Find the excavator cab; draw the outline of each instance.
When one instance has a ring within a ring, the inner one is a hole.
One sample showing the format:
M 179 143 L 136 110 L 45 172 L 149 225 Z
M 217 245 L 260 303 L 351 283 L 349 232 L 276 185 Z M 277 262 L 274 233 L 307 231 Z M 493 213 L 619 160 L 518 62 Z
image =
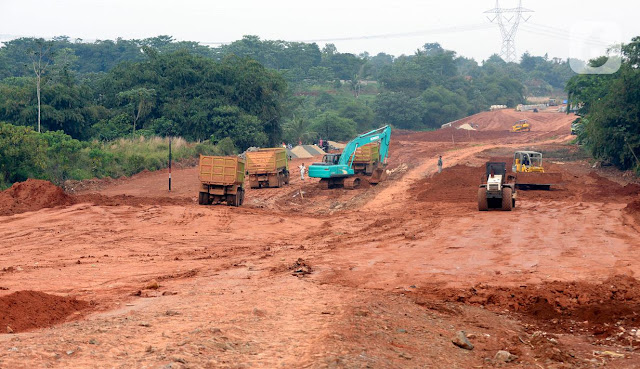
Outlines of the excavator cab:
M 340 158 L 341 154 L 325 154 L 323 157 L 323 163 L 326 164 L 331 165 L 335 165 L 339 163 Z

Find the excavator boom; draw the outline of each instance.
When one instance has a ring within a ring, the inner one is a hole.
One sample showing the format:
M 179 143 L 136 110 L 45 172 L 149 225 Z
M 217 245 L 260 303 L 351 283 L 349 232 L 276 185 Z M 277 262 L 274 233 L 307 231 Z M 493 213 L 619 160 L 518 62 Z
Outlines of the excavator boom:
M 322 163 L 315 163 L 309 166 L 309 177 L 322 179 L 321 186 L 325 188 L 336 186 L 343 186 L 346 188 L 354 188 L 358 186 L 360 180 L 352 179 L 355 175 L 353 167 L 353 163 L 357 149 L 367 144 L 379 142 L 379 158 L 378 167 L 373 171 L 371 184 L 379 183 L 383 176 L 382 164 L 386 162 L 390 141 L 391 129 L 388 125 L 360 135 L 347 143 L 337 163 L 325 159 Z

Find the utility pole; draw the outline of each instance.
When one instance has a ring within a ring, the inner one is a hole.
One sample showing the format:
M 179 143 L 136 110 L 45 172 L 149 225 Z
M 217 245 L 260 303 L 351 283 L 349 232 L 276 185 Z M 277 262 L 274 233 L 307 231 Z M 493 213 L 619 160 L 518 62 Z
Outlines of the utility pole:
M 500 54 L 506 62 L 517 62 L 517 56 L 515 44 L 515 37 L 518 28 L 521 21 L 527 22 L 531 16 L 524 18 L 523 13 L 530 13 L 535 11 L 522 7 L 522 0 L 518 0 L 518 8 L 500 8 L 499 0 L 496 0 L 496 5 L 494 9 L 491 9 L 484 12 L 486 14 L 494 14 L 493 18 L 488 18 L 490 22 L 498 24 L 502 38 L 502 45 Z

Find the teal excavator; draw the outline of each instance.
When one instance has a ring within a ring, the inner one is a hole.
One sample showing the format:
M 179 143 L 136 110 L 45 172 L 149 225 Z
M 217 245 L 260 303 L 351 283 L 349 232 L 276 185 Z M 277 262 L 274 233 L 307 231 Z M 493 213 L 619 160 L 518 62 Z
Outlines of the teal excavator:
M 330 153 L 323 156 L 323 162 L 309 165 L 309 177 L 321 179 L 320 184 L 321 188 L 343 187 L 347 189 L 357 188 L 363 179 L 374 185 L 385 179 L 385 167 L 388 153 L 391 131 L 388 125 L 362 134 L 347 143 L 341 154 Z

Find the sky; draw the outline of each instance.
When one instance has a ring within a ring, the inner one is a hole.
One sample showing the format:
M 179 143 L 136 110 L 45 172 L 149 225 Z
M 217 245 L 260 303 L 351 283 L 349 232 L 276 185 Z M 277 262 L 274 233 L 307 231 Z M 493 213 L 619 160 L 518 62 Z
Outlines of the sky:
M 382 52 L 396 56 L 412 54 L 426 43 L 438 42 L 445 48 L 481 62 L 494 53 L 500 53 L 502 37 L 494 15 L 483 13 L 497 6 L 494 0 L 452 1 L 416 0 L 350 0 L 298 1 L 286 0 L 224 0 L 154 0 L 0 0 L 0 42 L 20 37 L 41 37 L 68 36 L 73 40 L 78 38 L 88 41 L 122 38 L 135 39 L 166 35 L 181 41 L 195 41 L 212 46 L 241 39 L 243 35 L 258 35 L 261 39 L 316 42 L 322 47 L 327 43 L 335 44 L 339 52 L 376 54 Z M 515 38 L 517 56 L 526 51 L 533 55 L 564 58 L 575 57 L 583 59 L 602 55 L 610 44 L 629 41 L 633 36 L 640 36 L 640 23 L 636 20 L 640 12 L 640 1 L 546 0 L 522 0 L 522 7 L 534 11 L 523 13 Z M 500 8 L 516 8 L 519 0 L 501 0 Z M 502 18 L 508 31 L 517 16 L 508 13 Z

